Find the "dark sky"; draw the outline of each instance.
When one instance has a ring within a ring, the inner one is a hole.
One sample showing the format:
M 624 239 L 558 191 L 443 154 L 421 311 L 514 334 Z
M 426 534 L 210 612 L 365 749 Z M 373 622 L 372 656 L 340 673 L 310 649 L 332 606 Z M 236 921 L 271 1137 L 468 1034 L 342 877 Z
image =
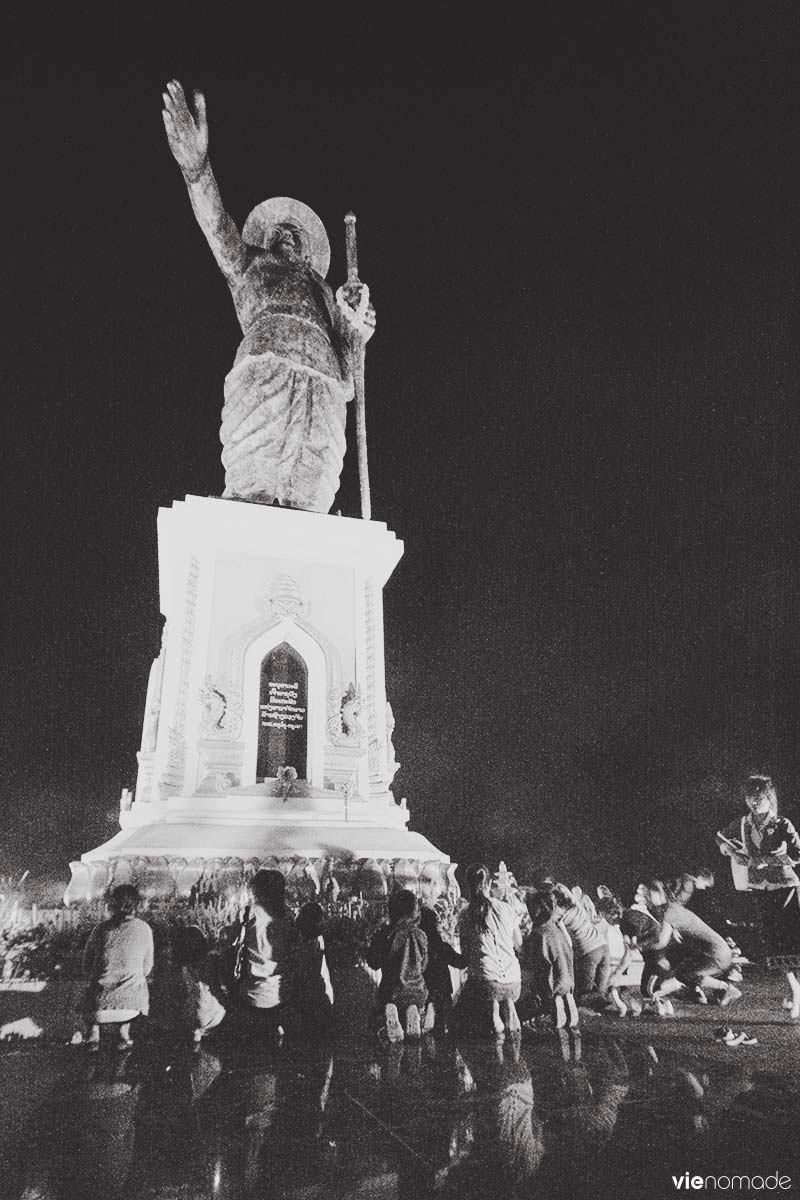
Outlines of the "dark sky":
M 160 88 L 171 75 L 207 92 L 213 162 L 226 205 L 238 223 L 266 195 L 297 195 L 319 212 L 333 240 L 332 285 L 344 276 L 342 214 L 357 211 L 361 275 L 371 286 L 380 326 L 367 354 L 367 415 L 374 514 L 405 540 L 406 553 L 386 591 L 387 688 L 396 714 L 397 794 L 408 796 L 413 825 L 458 860 L 503 857 L 524 876 L 547 869 L 571 879 L 625 883 L 640 871 L 714 856 L 710 833 L 735 806 L 734 785 L 754 765 L 773 771 L 789 816 L 800 817 L 798 458 L 798 173 L 800 66 L 794 4 L 533 5 L 518 28 L 486 10 L 482 27 L 416 25 L 409 9 L 362 24 L 356 9 L 338 7 L 322 22 L 298 6 L 218 29 L 97 27 L 71 8 L 58 27 L 14 29 L 2 105 L 6 270 L 2 370 L 7 571 L 4 667 L 3 831 L 0 868 L 66 877 L 68 860 L 112 835 L 120 788 L 134 783 L 148 669 L 159 644 L 156 510 L 184 496 L 222 493 L 218 413 L 239 333 L 227 289 L 198 230 L 160 125 Z M 357 478 L 351 453 L 336 506 L 357 516 Z

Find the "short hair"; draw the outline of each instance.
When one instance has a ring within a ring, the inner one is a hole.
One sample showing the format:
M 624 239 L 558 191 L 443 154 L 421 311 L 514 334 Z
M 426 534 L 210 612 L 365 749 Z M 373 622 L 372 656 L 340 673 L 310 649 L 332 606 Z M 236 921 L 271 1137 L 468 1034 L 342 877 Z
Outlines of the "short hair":
M 260 869 L 253 876 L 250 885 L 255 902 L 267 911 L 271 913 L 283 907 L 285 902 L 285 878 L 280 871 L 273 869 Z
M 526 897 L 526 905 L 532 925 L 536 927 L 546 924 L 554 914 L 556 905 L 555 896 L 551 890 L 543 890 Z
M 322 906 L 316 902 L 307 902 L 301 907 L 296 920 L 296 925 L 299 933 L 303 938 L 313 939 L 322 935 L 323 931 L 324 914 Z
M 777 813 L 777 794 L 771 776 L 759 774 L 751 774 L 745 783 L 744 794 L 745 801 L 766 797 L 769 801 L 773 813 Z
M 393 892 L 388 901 L 388 914 L 391 921 L 396 922 L 404 918 L 412 917 L 416 915 L 418 904 L 416 895 L 408 889 L 401 889 Z
M 551 889 L 554 896 L 555 902 L 559 907 L 568 909 L 577 907 L 577 903 L 570 889 L 566 885 L 559 883 L 555 883 Z
M 613 896 L 599 897 L 596 903 L 596 911 L 611 925 L 619 924 L 623 913 L 623 906 L 617 897 Z
M 171 940 L 174 961 L 178 966 L 191 965 L 201 962 L 206 958 L 208 950 L 207 939 L 199 926 L 193 925 L 174 929 Z
M 124 884 L 116 887 L 110 892 L 107 898 L 107 903 L 112 912 L 120 917 L 133 915 L 141 901 L 140 893 L 134 885 Z

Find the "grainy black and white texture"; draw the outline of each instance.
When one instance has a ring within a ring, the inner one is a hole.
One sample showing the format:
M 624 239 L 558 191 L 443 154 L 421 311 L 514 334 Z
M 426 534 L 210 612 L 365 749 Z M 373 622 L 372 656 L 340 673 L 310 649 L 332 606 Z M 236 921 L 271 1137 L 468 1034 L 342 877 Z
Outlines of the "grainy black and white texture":
M 736 807 L 730 792 L 747 767 L 772 771 L 788 815 L 797 817 L 798 588 L 797 97 L 796 15 L 789 4 L 687 7 L 641 4 L 534 7 L 523 27 L 417 24 L 401 8 L 361 23 L 349 9 L 315 20 L 268 12 L 237 27 L 97 26 L 71 11 L 33 30 L 18 16 L 8 35 L 2 110 L 6 249 L 3 322 L 4 514 L 7 540 L 2 869 L 65 880 L 68 859 L 114 832 L 119 792 L 134 780 L 148 670 L 159 645 L 156 509 L 188 494 L 221 495 L 224 484 L 218 435 L 224 381 L 239 334 L 233 308 L 193 218 L 160 125 L 161 89 L 174 76 L 208 96 L 212 153 L 226 207 L 239 223 L 267 195 L 297 195 L 320 214 L 333 240 L 332 280 L 345 278 L 343 213 L 358 212 L 360 265 L 380 316 L 368 353 L 366 382 L 373 514 L 406 541 L 406 554 L 386 596 L 387 685 L 397 721 L 398 795 L 408 795 L 414 825 L 458 860 L 505 857 L 521 879 L 541 869 L 588 885 L 602 878 L 621 888 L 642 870 L 713 856 L 711 834 Z M 351 429 L 337 508 L 357 516 L 359 492 Z

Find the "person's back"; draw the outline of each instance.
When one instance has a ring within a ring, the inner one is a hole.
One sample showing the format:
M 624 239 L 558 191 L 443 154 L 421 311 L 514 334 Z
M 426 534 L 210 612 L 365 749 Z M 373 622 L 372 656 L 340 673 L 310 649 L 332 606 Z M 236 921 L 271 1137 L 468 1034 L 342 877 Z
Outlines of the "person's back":
M 284 977 L 289 964 L 293 943 L 294 923 L 290 913 L 271 915 L 255 904 L 245 931 L 244 960 L 242 978 L 242 996 L 246 1003 L 256 1008 L 270 1008 L 278 1006 L 284 998 Z
M 147 1013 L 149 1006 L 149 995 L 146 980 L 153 968 L 153 936 L 149 925 L 138 917 L 124 916 L 120 921 L 113 917 L 97 926 L 87 946 L 87 963 L 92 980 L 99 993 L 99 1006 L 105 1008 L 138 1008 L 140 1012 Z
M 403 1040 L 402 1018 L 405 1013 L 405 1032 L 416 1038 L 421 1032 L 420 1013 L 427 1001 L 427 988 L 424 975 L 428 962 L 428 948 L 426 935 L 421 929 L 416 895 L 406 890 L 400 890 L 391 896 L 389 902 L 389 922 L 378 930 L 367 952 L 367 965 L 382 972 L 378 993 L 378 1002 L 385 1014 L 388 1037 L 393 1041 Z
M 333 1009 L 334 995 L 326 957 L 323 927 L 324 915 L 321 905 L 315 902 L 310 902 L 303 905 L 297 918 L 293 970 L 293 994 L 304 1029 L 309 1032 L 327 1027 Z
M 496 984 L 514 984 L 520 981 L 520 968 L 516 953 L 516 947 L 519 941 L 518 928 L 514 913 L 510 904 L 487 896 L 484 922 L 475 921 L 468 908 L 462 916 L 459 925 L 459 932 L 462 949 L 468 960 L 468 971 L 471 979 Z
M 728 944 L 722 936 L 714 930 L 695 913 L 676 901 L 671 901 L 667 906 L 664 913 L 664 919 L 680 937 L 683 944 L 694 944 L 708 949 L 722 960 L 732 960 L 732 953 Z
M 100 1045 L 100 1025 L 118 1025 L 120 1046 L 129 1046 L 130 1021 L 149 1012 L 149 989 L 147 980 L 154 966 L 154 947 L 152 931 L 147 923 L 133 916 L 140 899 L 136 888 L 130 885 L 118 885 L 107 899 L 111 917 L 95 927 L 89 937 L 84 954 L 84 970 L 89 979 L 84 1005 L 90 1049 Z

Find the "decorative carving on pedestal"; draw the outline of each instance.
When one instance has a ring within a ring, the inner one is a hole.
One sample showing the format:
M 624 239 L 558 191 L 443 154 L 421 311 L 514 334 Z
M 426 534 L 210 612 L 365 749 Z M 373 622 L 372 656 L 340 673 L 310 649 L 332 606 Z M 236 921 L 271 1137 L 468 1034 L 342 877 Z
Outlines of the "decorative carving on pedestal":
M 185 726 L 196 619 L 196 608 L 199 589 L 200 562 L 193 555 L 189 563 L 185 588 L 185 601 L 180 649 L 180 661 L 177 693 L 172 725 L 168 728 L 169 746 L 167 761 L 170 772 L 169 784 L 174 786 L 182 780 L 186 751 Z
M 365 582 L 365 609 L 366 671 L 367 703 L 366 708 L 369 763 L 370 775 L 380 771 L 380 744 L 377 737 L 377 716 L 375 702 L 376 680 L 376 658 L 378 651 L 377 638 L 375 585 L 371 578 Z
M 243 710 L 244 665 L 247 651 L 251 644 L 288 617 L 304 632 L 318 644 L 324 654 L 326 676 L 328 687 L 327 702 L 328 720 L 331 715 L 331 704 L 340 704 L 343 685 L 341 660 L 336 646 L 298 612 L 274 612 L 267 599 L 267 613 L 246 625 L 225 639 L 220 658 L 221 662 L 230 664 L 230 678 L 221 689 L 225 692 L 229 708 L 239 713 Z
M 242 703 L 241 696 L 232 693 L 229 684 L 223 680 L 215 682 L 210 675 L 206 675 L 200 695 L 204 708 L 200 731 L 202 737 L 208 739 L 235 740 L 240 736 L 242 727 Z
M 328 740 L 331 745 L 352 747 L 362 753 L 365 746 L 365 733 L 359 719 L 362 711 L 363 702 L 360 690 L 351 682 L 343 695 L 338 688 L 330 688 L 328 694 L 328 708 L 327 731 Z
M 148 804 L 153 800 L 153 785 L 155 773 L 156 756 L 155 752 L 148 752 L 141 750 L 137 754 L 138 771 L 135 795 L 135 801 L 137 805 L 141 803 Z
M 132 882 L 150 899 L 183 898 L 202 905 L 236 901 L 257 869 L 280 870 L 285 877 L 290 898 L 295 903 L 312 895 L 335 901 L 340 894 L 380 899 L 396 888 L 403 887 L 417 892 L 436 880 L 452 899 L 460 895 L 455 876 L 456 865 L 404 858 L 388 859 L 337 857 L 311 859 L 303 856 L 271 857 L 244 860 L 236 856 L 188 859 L 176 856 L 135 857 L 72 863 L 72 879 L 65 898 L 68 903 L 84 903 L 102 899 L 110 887 Z
M 283 574 L 275 577 L 272 582 L 264 606 L 267 613 L 279 619 L 287 616 L 294 617 L 307 617 L 310 607 L 299 585 L 293 577 L 287 574 Z

